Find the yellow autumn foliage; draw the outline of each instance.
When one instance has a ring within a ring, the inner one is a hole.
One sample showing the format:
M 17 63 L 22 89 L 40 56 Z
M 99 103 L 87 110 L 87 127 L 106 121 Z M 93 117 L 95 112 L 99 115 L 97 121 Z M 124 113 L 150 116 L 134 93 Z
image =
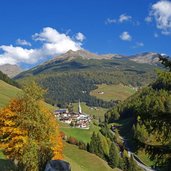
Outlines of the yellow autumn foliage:
M 48 110 L 47 110 L 42 101 L 42 97 L 41 93 L 44 91 L 39 87 L 38 87 L 36 83 L 30 83 L 30 86 L 25 87 L 23 95 L 11 101 L 11 103 L 6 107 L 0 110 L 0 149 L 3 149 L 5 154 L 12 160 L 17 160 L 20 166 L 26 170 L 30 170 L 35 171 L 42 170 L 46 162 L 51 159 L 63 159 L 62 150 L 63 152 L 63 146 L 62 139 L 60 135 L 59 128 L 56 119 L 52 113 Z

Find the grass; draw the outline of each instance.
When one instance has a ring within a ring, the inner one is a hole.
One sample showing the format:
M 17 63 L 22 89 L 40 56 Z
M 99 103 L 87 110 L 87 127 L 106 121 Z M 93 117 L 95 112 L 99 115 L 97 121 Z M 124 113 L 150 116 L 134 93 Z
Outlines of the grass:
M 117 169 L 111 169 L 106 162 L 95 155 L 83 150 L 78 149 L 78 147 L 67 143 L 64 143 L 64 159 L 69 162 L 70 162 L 71 166 L 71 170 L 78 171 L 112 171 L 117 171 Z
M 131 87 L 122 85 L 122 84 L 115 85 L 111 85 L 101 84 L 100 86 L 99 84 L 97 89 L 92 91 L 90 94 L 91 95 L 96 97 L 100 99 L 102 99 L 106 101 L 115 100 L 119 100 L 123 101 L 136 92 L 136 90 L 135 90 Z M 104 94 L 100 94 L 99 92 L 104 92 Z
M 60 123 L 60 130 L 64 132 L 68 137 L 71 136 L 75 138 L 79 141 L 82 141 L 86 143 L 90 142 L 91 136 L 93 132 L 93 131 L 98 132 L 99 128 L 100 127 L 96 126 L 93 124 L 90 125 L 90 129 L 88 131 L 87 129 L 73 128 L 70 127 L 66 124 Z
M 2 107 L 8 104 L 10 100 L 18 95 L 21 91 L 21 90 L 13 86 L 8 84 L 1 80 L 0 81 L 0 107 Z
M 55 107 L 50 104 L 49 104 L 45 102 L 44 103 L 45 107 L 49 109 L 47 110 L 51 110 L 49 111 L 53 112 L 59 108 L 57 107 Z
M 84 113 L 86 113 L 90 115 L 91 116 L 93 116 L 93 114 L 98 121 L 99 117 L 103 122 L 104 119 L 104 115 L 107 111 L 108 109 L 103 108 L 99 107 L 94 108 L 92 107 L 87 106 L 83 101 L 81 104 L 83 114 Z M 74 111 L 78 111 L 78 103 L 73 103 Z

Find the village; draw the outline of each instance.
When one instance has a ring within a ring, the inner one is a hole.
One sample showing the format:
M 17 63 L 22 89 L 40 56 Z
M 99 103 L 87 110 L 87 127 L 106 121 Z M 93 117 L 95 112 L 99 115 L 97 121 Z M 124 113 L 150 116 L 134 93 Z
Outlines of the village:
M 69 110 L 67 109 L 61 109 L 55 110 L 54 114 L 57 119 L 61 122 L 67 123 L 68 124 L 72 127 L 74 127 L 84 129 L 89 129 L 89 126 L 91 121 L 91 117 L 87 114 L 82 112 L 80 101 L 79 100 L 78 111 L 79 112 L 69 112 Z

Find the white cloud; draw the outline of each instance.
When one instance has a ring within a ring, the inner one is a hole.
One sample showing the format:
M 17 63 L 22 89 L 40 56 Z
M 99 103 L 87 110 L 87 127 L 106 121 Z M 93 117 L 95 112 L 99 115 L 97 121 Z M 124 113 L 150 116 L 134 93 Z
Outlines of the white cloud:
M 10 46 L 4 45 L 0 46 L 0 49 L 4 52 L 0 54 L 0 65 L 8 63 L 11 64 L 20 64 L 21 62 L 29 64 L 33 64 L 44 58 L 51 56 L 54 56 L 63 53 L 68 52 L 66 51 L 71 50 L 75 51 L 81 49 L 82 44 L 81 41 L 76 41 L 72 40 L 70 36 L 66 35 L 67 34 L 59 33 L 57 30 L 50 27 L 45 27 L 47 28 L 43 28 L 42 32 L 38 33 L 36 33 L 32 36 L 35 41 L 40 41 L 42 44 L 40 48 L 34 49 L 29 49 L 17 46 L 15 47 L 12 45 L 8 45 Z
M 156 3 L 152 5 L 151 10 L 149 16 L 154 18 L 156 22 L 157 28 L 161 30 L 162 34 L 166 35 L 171 34 L 171 2 L 167 0 L 161 0 Z
M 120 35 L 120 38 L 124 41 L 131 41 L 132 40 L 132 36 L 126 31 L 124 32 Z
M 32 46 L 31 43 L 23 39 L 17 39 L 16 42 L 17 45 L 28 46 Z
M 38 54 L 38 50 L 34 49 L 25 49 L 21 47 L 14 47 L 13 45 L 5 46 L 7 45 L 2 45 L 1 47 L 0 45 L 0 49 L 4 51 L 4 53 L 2 54 L 0 54 L 0 65 L 8 63 L 11 64 L 17 64 L 19 62 L 23 62 L 31 64 L 35 62 L 39 56 L 39 58 L 41 57 L 36 54 Z
M 148 23 L 152 22 L 152 17 L 148 16 L 145 18 L 146 23 L 147 22 Z
M 140 22 L 138 21 L 134 21 L 132 20 L 132 16 L 125 14 L 121 14 L 117 19 L 113 18 L 108 18 L 106 19 L 105 24 L 115 24 L 116 23 L 121 24 L 125 22 L 129 22 L 128 21 L 134 25 L 137 26 L 141 25 L 140 24 Z
M 113 24 L 117 22 L 117 20 L 115 19 L 107 18 L 105 22 L 105 24 Z
M 77 40 L 81 42 L 85 40 L 86 37 L 85 37 L 83 33 L 79 32 L 78 32 L 75 37 L 76 39 Z
M 119 16 L 119 20 L 117 20 L 121 23 L 128 21 L 129 21 L 133 18 L 131 16 L 124 14 L 122 14 Z

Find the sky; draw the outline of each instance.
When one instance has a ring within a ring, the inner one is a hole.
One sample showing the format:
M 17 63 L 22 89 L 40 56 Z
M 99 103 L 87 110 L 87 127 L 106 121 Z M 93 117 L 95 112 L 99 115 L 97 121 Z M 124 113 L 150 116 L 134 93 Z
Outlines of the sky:
M 49 59 L 66 52 L 71 49 L 75 51 L 80 49 L 84 49 L 99 54 L 104 54 L 109 53 L 127 55 L 131 55 L 146 52 L 152 52 L 163 53 L 171 56 L 171 0 L 0 0 L 0 66 L 7 63 L 20 65 L 23 68 L 30 68 Z

